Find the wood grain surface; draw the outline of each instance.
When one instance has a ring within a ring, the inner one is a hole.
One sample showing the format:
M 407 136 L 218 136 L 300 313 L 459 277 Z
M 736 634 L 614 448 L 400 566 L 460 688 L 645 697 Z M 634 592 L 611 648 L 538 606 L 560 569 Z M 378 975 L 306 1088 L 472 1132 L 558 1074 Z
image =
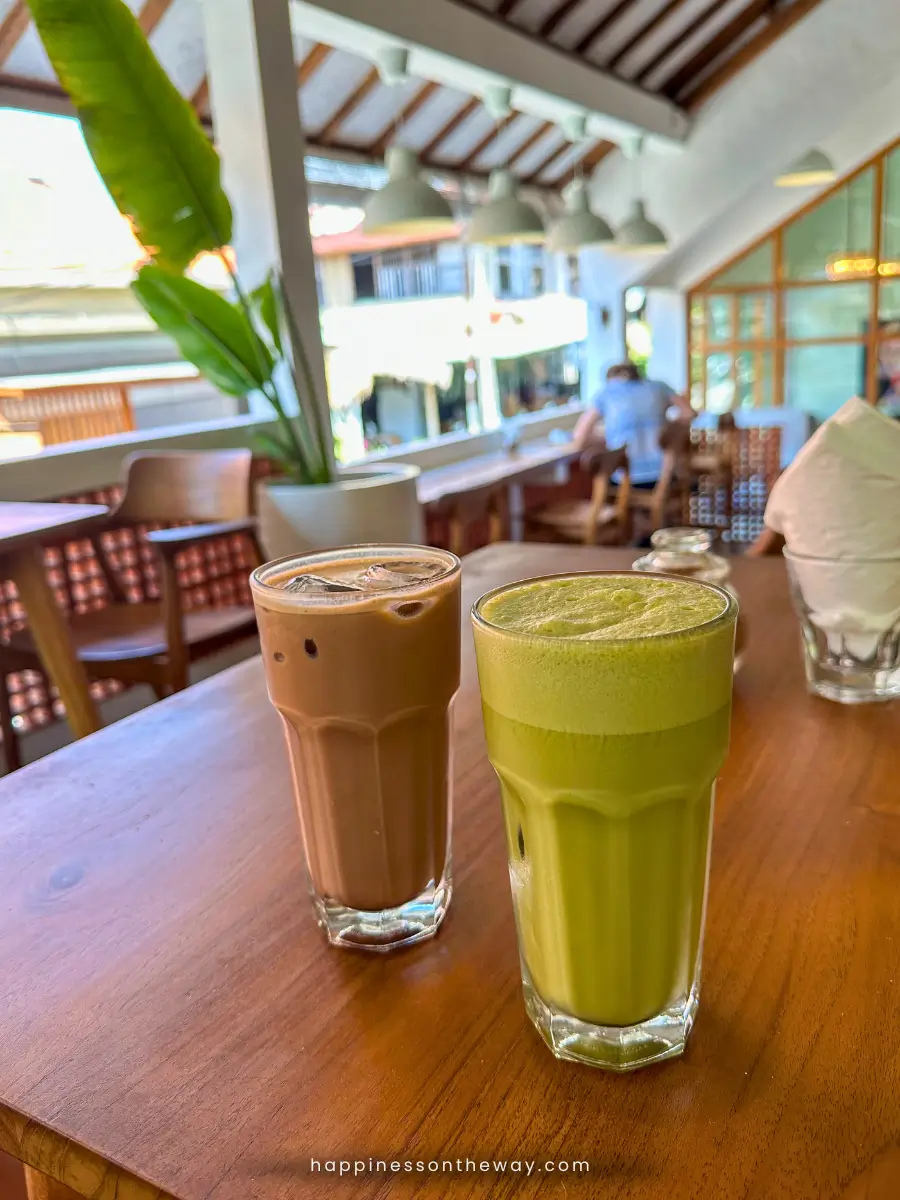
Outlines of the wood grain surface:
M 258 1200 L 318 1197 L 593 1195 L 624 1200 L 895 1200 L 900 1185 L 900 705 L 846 708 L 807 696 L 781 561 L 768 559 L 734 564 L 750 638 L 746 664 L 737 678 L 732 749 L 719 787 L 702 998 L 687 1057 L 622 1078 L 554 1060 L 523 1011 L 497 788 L 485 758 L 470 634 L 464 632 L 464 676 L 456 711 L 455 895 L 437 940 L 396 956 L 378 957 L 327 949 L 310 914 L 280 729 L 266 700 L 259 661 L 247 663 L 27 768 L 0 789 L 0 1103 L 0 1144 L 86 1196 L 137 1200 Z M 542 572 L 627 564 L 634 552 L 532 545 L 490 547 L 465 561 L 465 600 L 502 581 Z M 369 1161 L 536 1161 L 535 1173 L 369 1173 Z M 361 1160 L 366 1172 L 343 1180 L 310 1169 L 311 1160 Z M 588 1160 L 588 1176 L 547 1172 L 551 1160 Z
M 0 553 L 24 545 L 50 539 L 102 516 L 108 511 L 105 506 L 84 504 L 35 503 L 2 502 L 0 506 Z
M 420 503 L 424 505 L 432 504 L 470 492 L 515 483 L 558 466 L 570 463 L 579 457 L 581 452 L 570 442 L 555 444 L 545 441 L 524 443 L 517 451 L 510 453 L 503 451 L 474 457 L 423 472 L 416 485 Z

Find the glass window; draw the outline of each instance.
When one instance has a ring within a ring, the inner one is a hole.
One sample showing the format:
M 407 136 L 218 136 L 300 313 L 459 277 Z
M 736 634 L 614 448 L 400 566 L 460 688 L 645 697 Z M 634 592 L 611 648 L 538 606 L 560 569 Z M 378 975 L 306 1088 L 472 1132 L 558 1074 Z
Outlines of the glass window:
M 726 343 L 733 340 L 734 334 L 732 319 L 733 295 L 710 295 L 707 300 L 707 340 L 711 343 Z
M 900 147 L 885 159 L 883 189 L 883 217 L 881 261 L 897 269 L 893 273 L 900 273 Z
M 374 263 L 371 255 L 355 257 L 352 261 L 356 300 L 372 299 L 376 296 Z
M 870 317 L 873 283 L 862 282 L 787 289 L 785 293 L 785 320 L 786 336 L 790 339 L 825 339 L 836 336 L 864 336 L 867 331 Z
M 900 320 L 900 278 L 881 281 L 879 299 L 880 317 L 882 321 L 893 321 Z
M 771 351 L 742 351 L 735 356 L 735 378 L 737 402 L 740 407 L 767 407 L 773 403 L 773 356 Z
M 707 381 L 705 402 L 708 410 L 715 413 L 721 413 L 731 409 L 734 401 L 735 388 L 732 355 L 723 353 L 716 353 L 708 356 L 706 362 Z
M 743 256 L 709 282 L 707 286 L 711 288 L 749 286 L 760 286 L 774 283 L 774 242 L 770 239 Z
M 738 336 L 741 341 L 757 341 L 770 339 L 772 335 L 772 318 L 773 298 L 770 293 L 748 293 L 738 295 Z
M 851 397 L 865 394 L 865 347 L 860 344 L 842 344 L 793 347 L 786 350 L 785 381 L 785 400 L 787 404 L 807 412 L 819 421 L 827 419 Z
M 692 353 L 690 360 L 691 383 L 690 390 L 690 399 L 693 407 L 699 410 L 704 407 L 703 382 L 703 356 L 697 353 Z
M 868 168 L 845 186 L 785 228 L 783 239 L 783 267 L 785 280 L 803 281 L 829 278 L 829 268 L 835 259 L 846 256 L 857 258 L 874 253 L 873 205 L 874 201 L 874 169 Z

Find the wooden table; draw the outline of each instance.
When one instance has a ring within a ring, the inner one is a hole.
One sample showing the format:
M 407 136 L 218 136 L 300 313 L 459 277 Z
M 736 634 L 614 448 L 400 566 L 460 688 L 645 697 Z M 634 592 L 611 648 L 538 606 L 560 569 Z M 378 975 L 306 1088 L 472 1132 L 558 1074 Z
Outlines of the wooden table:
M 568 465 L 580 456 L 581 450 L 570 441 L 559 443 L 540 441 L 524 444 L 514 452 L 500 451 L 467 459 L 442 467 L 423 472 L 418 481 L 418 494 L 421 505 L 447 505 L 473 493 L 484 493 L 504 487 L 509 488 L 510 535 L 516 542 L 522 539 L 524 510 L 522 499 L 522 484 L 555 468 Z
M 485 758 L 470 634 L 464 636 L 464 679 L 456 710 L 455 894 L 447 922 L 435 941 L 388 958 L 327 949 L 312 921 L 280 727 L 266 700 L 259 661 L 244 664 L 31 766 L 0 790 L 0 1145 L 85 1195 L 120 1200 L 286 1200 L 297 1197 L 533 1195 L 546 1171 L 524 1178 L 491 1173 L 366 1175 L 342 1180 L 311 1169 L 310 1160 L 459 1161 L 589 1161 L 588 1180 L 570 1175 L 547 1192 L 635 1200 L 872 1200 L 900 1196 L 900 705 L 843 708 L 807 695 L 781 561 L 735 562 L 749 633 L 748 659 L 737 680 L 732 751 L 719 789 L 701 1010 L 686 1058 L 622 1078 L 554 1060 L 523 1011 L 497 788 Z M 464 564 L 465 601 L 504 580 L 537 572 L 627 564 L 634 552 L 506 544 L 479 552 Z
M 14 582 L 28 618 L 31 634 L 49 678 L 56 687 L 65 706 L 69 723 L 77 738 L 99 730 L 101 721 L 89 692 L 87 677 L 73 649 L 67 625 L 47 578 L 41 546 L 64 535 L 76 536 L 93 521 L 107 513 L 107 508 L 99 505 L 44 503 L 0 503 L 0 578 L 10 579 Z

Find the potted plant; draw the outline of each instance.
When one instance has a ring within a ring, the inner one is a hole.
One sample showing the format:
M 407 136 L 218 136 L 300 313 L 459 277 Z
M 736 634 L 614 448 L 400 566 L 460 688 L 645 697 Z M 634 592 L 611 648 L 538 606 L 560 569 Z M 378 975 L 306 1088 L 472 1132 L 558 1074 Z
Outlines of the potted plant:
M 212 384 L 231 395 L 263 394 L 275 417 L 274 429 L 256 434 L 257 445 L 278 464 L 278 476 L 262 485 L 258 496 L 261 541 L 272 558 L 315 547 L 365 541 L 421 541 L 422 519 L 416 495 L 417 468 L 407 465 L 336 468 L 325 400 L 318 396 L 310 361 L 280 277 L 274 270 L 260 288 L 246 289 L 231 258 L 232 208 L 220 181 L 220 161 L 192 106 L 179 93 L 155 57 L 134 15 L 122 0 L 29 0 L 33 18 L 53 67 L 76 109 L 93 160 L 120 211 L 129 218 L 148 256 L 132 284 L 135 295 L 157 325 Z M 231 279 L 231 299 L 186 276 L 187 267 L 204 251 L 219 255 Z

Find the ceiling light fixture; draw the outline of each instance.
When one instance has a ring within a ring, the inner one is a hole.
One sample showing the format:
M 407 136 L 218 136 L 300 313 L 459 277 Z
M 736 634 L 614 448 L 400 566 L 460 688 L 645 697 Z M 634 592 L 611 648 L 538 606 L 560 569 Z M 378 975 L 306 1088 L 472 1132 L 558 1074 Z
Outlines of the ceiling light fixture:
M 568 185 L 564 192 L 566 213 L 550 227 L 547 238 L 547 247 L 551 252 L 570 253 L 585 247 L 612 243 L 614 239 L 613 231 L 605 220 L 590 209 L 587 184 L 584 179 L 578 178 Z
M 476 210 L 466 232 L 466 241 L 475 244 L 500 246 L 518 243 L 541 243 L 546 239 L 543 220 L 535 208 L 520 198 L 518 194 L 518 181 L 509 169 L 496 169 L 490 174 L 488 202 Z
M 834 165 L 830 157 L 822 151 L 814 148 L 796 160 L 774 180 L 777 187 L 792 187 L 811 186 L 833 182 L 837 177 Z
M 384 187 L 372 195 L 366 204 L 363 232 L 370 235 L 383 234 L 437 233 L 447 231 L 455 226 L 452 210 L 447 200 L 420 177 L 420 165 L 417 155 L 405 146 L 391 146 L 386 153 L 385 162 L 389 177 Z
M 641 197 L 641 162 L 643 151 L 643 137 L 634 137 L 623 140 L 621 148 L 625 158 L 635 162 L 636 194 L 629 216 L 617 231 L 614 248 L 635 253 L 665 253 L 668 249 L 668 239 L 663 229 L 647 217 L 645 202 Z

